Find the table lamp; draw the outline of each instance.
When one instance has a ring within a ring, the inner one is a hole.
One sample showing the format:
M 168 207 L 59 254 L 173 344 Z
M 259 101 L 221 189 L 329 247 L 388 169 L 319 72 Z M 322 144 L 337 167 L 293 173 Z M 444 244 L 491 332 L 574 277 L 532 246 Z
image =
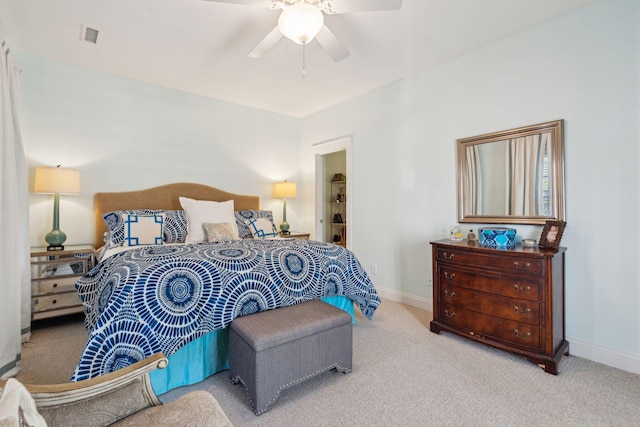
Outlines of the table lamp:
M 280 231 L 282 235 L 288 235 L 290 227 L 286 219 L 286 200 L 296 198 L 296 183 L 292 182 L 282 181 L 284 182 L 277 182 L 273 184 L 273 197 L 283 199 L 283 221 L 280 225 Z
M 47 250 L 64 250 L 63 244 L 66 239 L 66 234 L 59 229 L 59 200 L 60 194 L 71 195 L 79 195 L 80 189 L 79 170 L 57 167 L 36 167 L 35 175 L 34 188 L 34 193 L 54 194 L 53 221 L 53 229 L 45 236 L 45 240 L 48 244 Z

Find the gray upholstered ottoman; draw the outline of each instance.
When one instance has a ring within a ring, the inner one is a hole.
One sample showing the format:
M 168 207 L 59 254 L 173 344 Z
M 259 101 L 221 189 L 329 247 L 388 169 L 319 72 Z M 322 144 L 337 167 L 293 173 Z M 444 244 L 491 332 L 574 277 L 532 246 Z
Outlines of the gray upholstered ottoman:
M 345 373 L 350 372 L 352 368 L 352 334 L 351 317 L 348 313 L 320 300 L 313 300 L 296 305 L 267 311 L 236 318 L 230 326 L 229 344 L 230 378 L 233 383 L 244 383 L 255 414 L 259 415 L 268 410 L 278 397 L 281 390 L 333 368 Z

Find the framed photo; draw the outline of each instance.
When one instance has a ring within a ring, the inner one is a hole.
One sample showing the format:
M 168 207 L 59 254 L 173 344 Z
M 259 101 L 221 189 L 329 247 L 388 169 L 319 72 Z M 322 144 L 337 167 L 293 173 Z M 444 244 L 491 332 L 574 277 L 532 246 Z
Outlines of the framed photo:
M 563 233 L 567 222 L 561 221 L 546 221 L 540 237 L 539 247 L 544 248 L 548 248 L 557 250 L 559 246 L 561 239 Z

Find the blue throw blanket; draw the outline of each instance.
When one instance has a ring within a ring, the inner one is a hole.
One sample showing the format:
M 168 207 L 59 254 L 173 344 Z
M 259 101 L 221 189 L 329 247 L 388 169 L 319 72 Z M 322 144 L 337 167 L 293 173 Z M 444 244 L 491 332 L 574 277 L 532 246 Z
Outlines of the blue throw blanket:
M 304 240 L 259 240 L 247 239 L 223 242 L 139 247 L 113 255 L 99 264 L 77 282 L 76 287 L 85 308 L 85 325 L 89 333 L 88 341 L 71 381 L 96 377 L 127 366 L 158 352 L 170 355 L 186 344 L 211 331 L 227 327 L 235 317 L 294 304 L 331 295 L 344 295 L 357 304 L 364 316 L 370 319 L 381 301 L 364 269 L 351 251 L 333 244 Z

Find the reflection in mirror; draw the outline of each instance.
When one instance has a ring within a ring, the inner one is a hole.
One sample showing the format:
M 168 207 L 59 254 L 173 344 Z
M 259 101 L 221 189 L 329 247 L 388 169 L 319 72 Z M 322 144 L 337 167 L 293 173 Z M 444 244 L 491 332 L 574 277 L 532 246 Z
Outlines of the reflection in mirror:
M 458 214 L 460 222 L 481 223 L 503 223 L 542 224 L 549 220 L 564 220 L 564 183 L 563 120 L 551 122 L 457 140 Z

